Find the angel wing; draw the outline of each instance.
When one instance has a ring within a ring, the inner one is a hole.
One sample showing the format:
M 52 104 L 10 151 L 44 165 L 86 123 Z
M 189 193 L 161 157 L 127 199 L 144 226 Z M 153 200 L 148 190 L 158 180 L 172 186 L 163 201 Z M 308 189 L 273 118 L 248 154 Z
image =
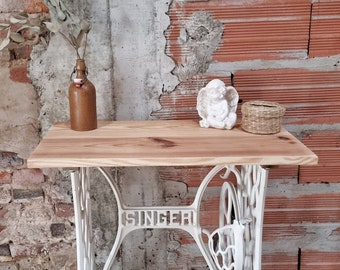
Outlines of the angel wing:
M 232 112 L 236 113 L 238 103 L 239 99 L 239 96 L 237 91 L 234 87 L 230 86 L 229 85 L 226 89 L 226 92 L 225 97 L 230 107 L 230 112 Z

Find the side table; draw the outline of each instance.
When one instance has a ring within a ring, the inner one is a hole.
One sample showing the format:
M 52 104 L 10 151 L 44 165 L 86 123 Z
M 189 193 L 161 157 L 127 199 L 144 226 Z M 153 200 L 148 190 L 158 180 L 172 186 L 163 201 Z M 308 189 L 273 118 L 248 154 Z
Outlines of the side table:
M 118 228 L 114 244 L 104 267 L 105 270 L 110 269 L 123 239 L 133 230 L 150 228 L 181 229 L 191 234 L 211 270 L 261 270 L 262 231 L 265 195 L 269 167 L 280 165 L 310 165 L 317 164 L 318 157 L 291 134 L 283 128 L 281 132 L 273 135 L 258 135 L 244 132 L 238 125 L 231 130 L 206 129 L 199 126 L 198 121 L 192 120 L 155 120 L 153 121 L 130 121 L 100 122 L 97 130 L 82 132 L 72 131 L 68 123 L 57 123 L 51 128 L 27 161 L 28 168 L 71 168 L 71 177 L 74 202 L 77 245 L 77 264 L 79 270 L 94 270 L 94 249 L 92 241 L 90 188 L 88 171 L 90 167 L 97 167 L 110 186 L 117 202 Z M 126 206 L 117 184 L 104 167 L 130 167 L 133 166 L 215 166 L 201 182 L 192 205 L 184 206 Z M 200 224 L 200 207 L 203 195 L 210 181 L 218 174 L 224 181 L 221 190 L 219 212 L 219 226 L 212 232 L 202 228 Z M 236 179 L 236 184 L 227 180 L 232 173 Z M 207 235 L 208 241 L 203 240 L 203 235 Z

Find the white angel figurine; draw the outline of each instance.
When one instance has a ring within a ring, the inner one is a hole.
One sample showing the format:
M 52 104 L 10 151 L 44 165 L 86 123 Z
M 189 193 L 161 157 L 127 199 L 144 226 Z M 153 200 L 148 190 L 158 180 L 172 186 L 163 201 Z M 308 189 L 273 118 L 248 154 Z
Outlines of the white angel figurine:
M 236 111 L 238 103 L 239 96 L 235 88 L 231 86 L 226 87 L 224 83 L 218 79 L 214 79 L 208 83 L 205 87 L 200 90 L 197 97 L 197 110 L 199 115 L 202 119 L 199 123 L 201 127 L 209 128 L 210 127 L 221 129 L 232 129 L 236 122 L 237 118 Z

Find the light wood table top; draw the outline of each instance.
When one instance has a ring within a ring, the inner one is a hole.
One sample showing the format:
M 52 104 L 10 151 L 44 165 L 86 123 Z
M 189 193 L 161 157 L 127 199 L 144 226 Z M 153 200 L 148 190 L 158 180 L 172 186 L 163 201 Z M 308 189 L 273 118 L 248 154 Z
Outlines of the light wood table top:
M 27 161 L 28 168 L 79 167 L 93 167 L 148 166 L 183 166 L 232 164 L 239 165 L 251 164 L 266 165 L 310 165 L 317 164 L 318 157 L 284 128 L 280 133 L 272 135 L 258 135 L 245 132 L 238 125 L 231 130 L 208 129 L 200 127 L 197 120 L 151 120 L 149 121 L 125 121 L 99 122 L 97 130 L 81 132 L 71 130 L 68 123 L 57 123 L 50 129 Z

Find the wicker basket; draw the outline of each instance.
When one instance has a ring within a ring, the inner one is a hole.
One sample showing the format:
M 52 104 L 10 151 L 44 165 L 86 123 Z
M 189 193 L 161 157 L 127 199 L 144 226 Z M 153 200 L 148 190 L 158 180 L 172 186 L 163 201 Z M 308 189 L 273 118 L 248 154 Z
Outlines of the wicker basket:
M 250 101 L 243 104 L 241 109 L 242 115 L 242 128 L 246 131 L 251 133 L 260 134 L 272 134 L 280 132 L 281 128 L 281 119 L 285 112 L 285 108 L 281 105 L 275 102 L 263 101 L 257 100 L 253 100 L 255 101 Z

